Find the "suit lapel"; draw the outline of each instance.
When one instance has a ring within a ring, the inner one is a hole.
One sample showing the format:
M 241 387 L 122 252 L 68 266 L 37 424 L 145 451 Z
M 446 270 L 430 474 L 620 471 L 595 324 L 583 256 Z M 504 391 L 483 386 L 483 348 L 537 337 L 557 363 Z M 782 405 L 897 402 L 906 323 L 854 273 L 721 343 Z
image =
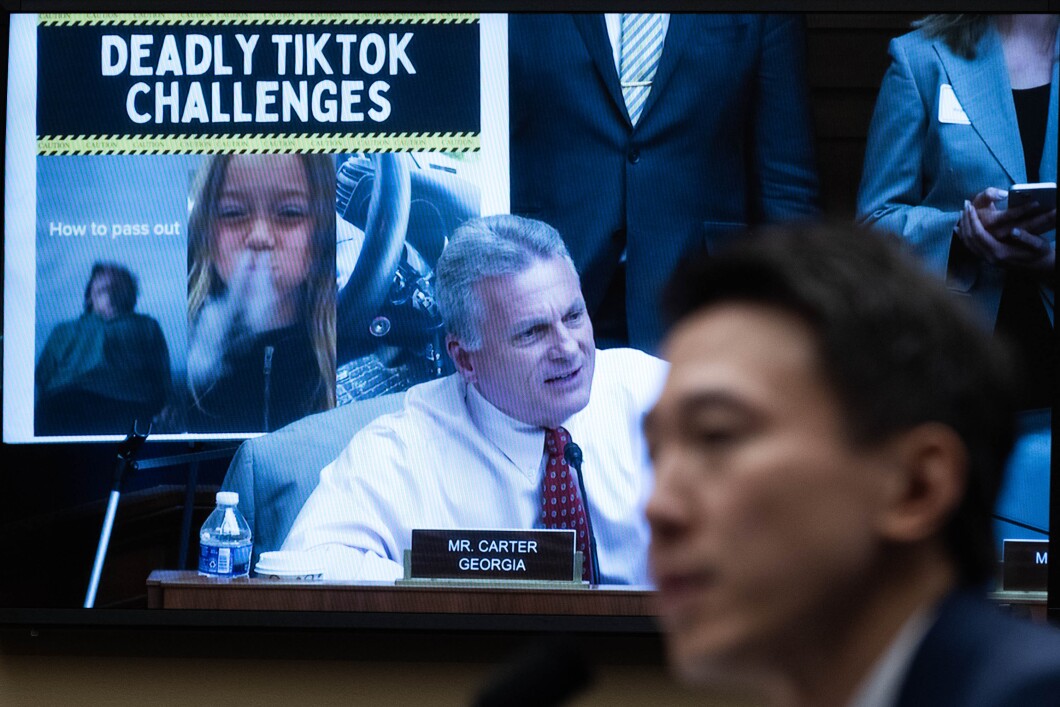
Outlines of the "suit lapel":
M 952 53 L 942 40 L 935 40 L 933 47 L 945 70 L 954 92 L 972 126 L 1013 182 L 1026 182 L 1026 170 L 1009 79 L 999 35 L 991 27 L 979 45 L 977 58 L 967 60 Z
M 1050 93 L 1046 134 L 1039 172 L 1042 181 L 1056 181 L 1057 175 L 1057 156 L 1058 146 L 1057 142 L 1058 126 L 1058 102 L 1060 98 L 1058 94 L 1058 84 L 1060 84 L 1060 33 L 1059 31 L 1054 46 L 1054 57 Z
M 582 37 L 587 49 L 610 96 L 623 115 L 629 120 L 614 60 L 613 49 L 609 39 L 603 15 L 582 13 L 570 15 Z

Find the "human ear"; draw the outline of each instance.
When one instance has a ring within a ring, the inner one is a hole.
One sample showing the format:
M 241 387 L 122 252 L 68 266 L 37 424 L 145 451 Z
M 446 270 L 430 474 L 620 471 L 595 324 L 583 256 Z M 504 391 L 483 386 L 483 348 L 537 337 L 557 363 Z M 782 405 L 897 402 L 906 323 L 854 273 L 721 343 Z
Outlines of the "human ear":
M 456 368 L 467 382 L 471 383 L 475 381 L 475 374 L 474 367 L 470 351 L 462 345 L 460 341 L 451 335 L 446 337 L 446 345 L 448 354 L 453 361 Z
M 938 535 L 961 502 L 967 486 L 968 458 L 967 448 L 953 429 L 940 423 L 925 423 L 899 434 L 886 443 L 883 452 L 890 472 L 883 505 L 878 516 L 878 527 L 881 537 L 900 543 L 918 542 Z

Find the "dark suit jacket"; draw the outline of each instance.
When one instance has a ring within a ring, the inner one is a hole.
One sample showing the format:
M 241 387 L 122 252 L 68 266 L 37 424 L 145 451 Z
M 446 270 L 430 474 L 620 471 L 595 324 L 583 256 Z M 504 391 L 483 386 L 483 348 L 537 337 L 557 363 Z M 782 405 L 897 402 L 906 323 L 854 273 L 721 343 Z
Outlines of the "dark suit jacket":
M 680 259 L 692 251 L 717 248 L 751 223 L 786 219 L 815 213 L 818 194 L 804 66 L 804 38 L 801 19 L 793 16 L 671 15 L 658 70 L 640 120 L 634 128 L 628 119 L 603 15 L 512 15 L 509 20 L 512 212 L 541 219 L 556 227 L 567 243 L 580 274 L 590 314 L 596 313 L 623 249 L 627 247 L 627 317 L 632 345 L 651 351 L 664 331 L 658 313 L 658 293 Z
M 1060 631 L 1006 616 L 982 596 L 969 592 L 955 592 L 942 603 L 938 619 L 916 652 L 896 707 L 1055 707 L 1060 704 Z

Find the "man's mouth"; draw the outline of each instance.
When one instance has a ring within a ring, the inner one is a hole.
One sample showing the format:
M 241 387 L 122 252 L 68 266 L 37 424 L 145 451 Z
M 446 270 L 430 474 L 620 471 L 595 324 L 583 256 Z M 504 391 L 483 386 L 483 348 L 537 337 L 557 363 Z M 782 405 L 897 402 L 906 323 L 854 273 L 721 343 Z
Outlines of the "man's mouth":
M 563 383 L 573 379 L 580 373 L 581 369 L 580 367 L 569 372 L 560 375 L 547 378 L 545 382 L 548 384 L 557 383 Z
M 667 613 L 681 615 L 690 607 L 695 606 L 709 593 L 717 587 L 717 578 L 711 571 L 689 571 L 688 572 L 672 573 L 656 576 L 655 580 L 661 602 L 667 609 Z

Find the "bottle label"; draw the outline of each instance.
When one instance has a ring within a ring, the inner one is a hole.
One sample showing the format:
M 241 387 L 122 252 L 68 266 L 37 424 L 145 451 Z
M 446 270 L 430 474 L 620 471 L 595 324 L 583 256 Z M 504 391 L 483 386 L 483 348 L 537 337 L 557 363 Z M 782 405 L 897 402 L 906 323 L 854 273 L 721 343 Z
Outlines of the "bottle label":
M 220 547 L 200 544 L 199 573 L 205 575 L 221 577 L 236 577 L 248 575 L 252 548 L 252 544 L 233 547 Z

